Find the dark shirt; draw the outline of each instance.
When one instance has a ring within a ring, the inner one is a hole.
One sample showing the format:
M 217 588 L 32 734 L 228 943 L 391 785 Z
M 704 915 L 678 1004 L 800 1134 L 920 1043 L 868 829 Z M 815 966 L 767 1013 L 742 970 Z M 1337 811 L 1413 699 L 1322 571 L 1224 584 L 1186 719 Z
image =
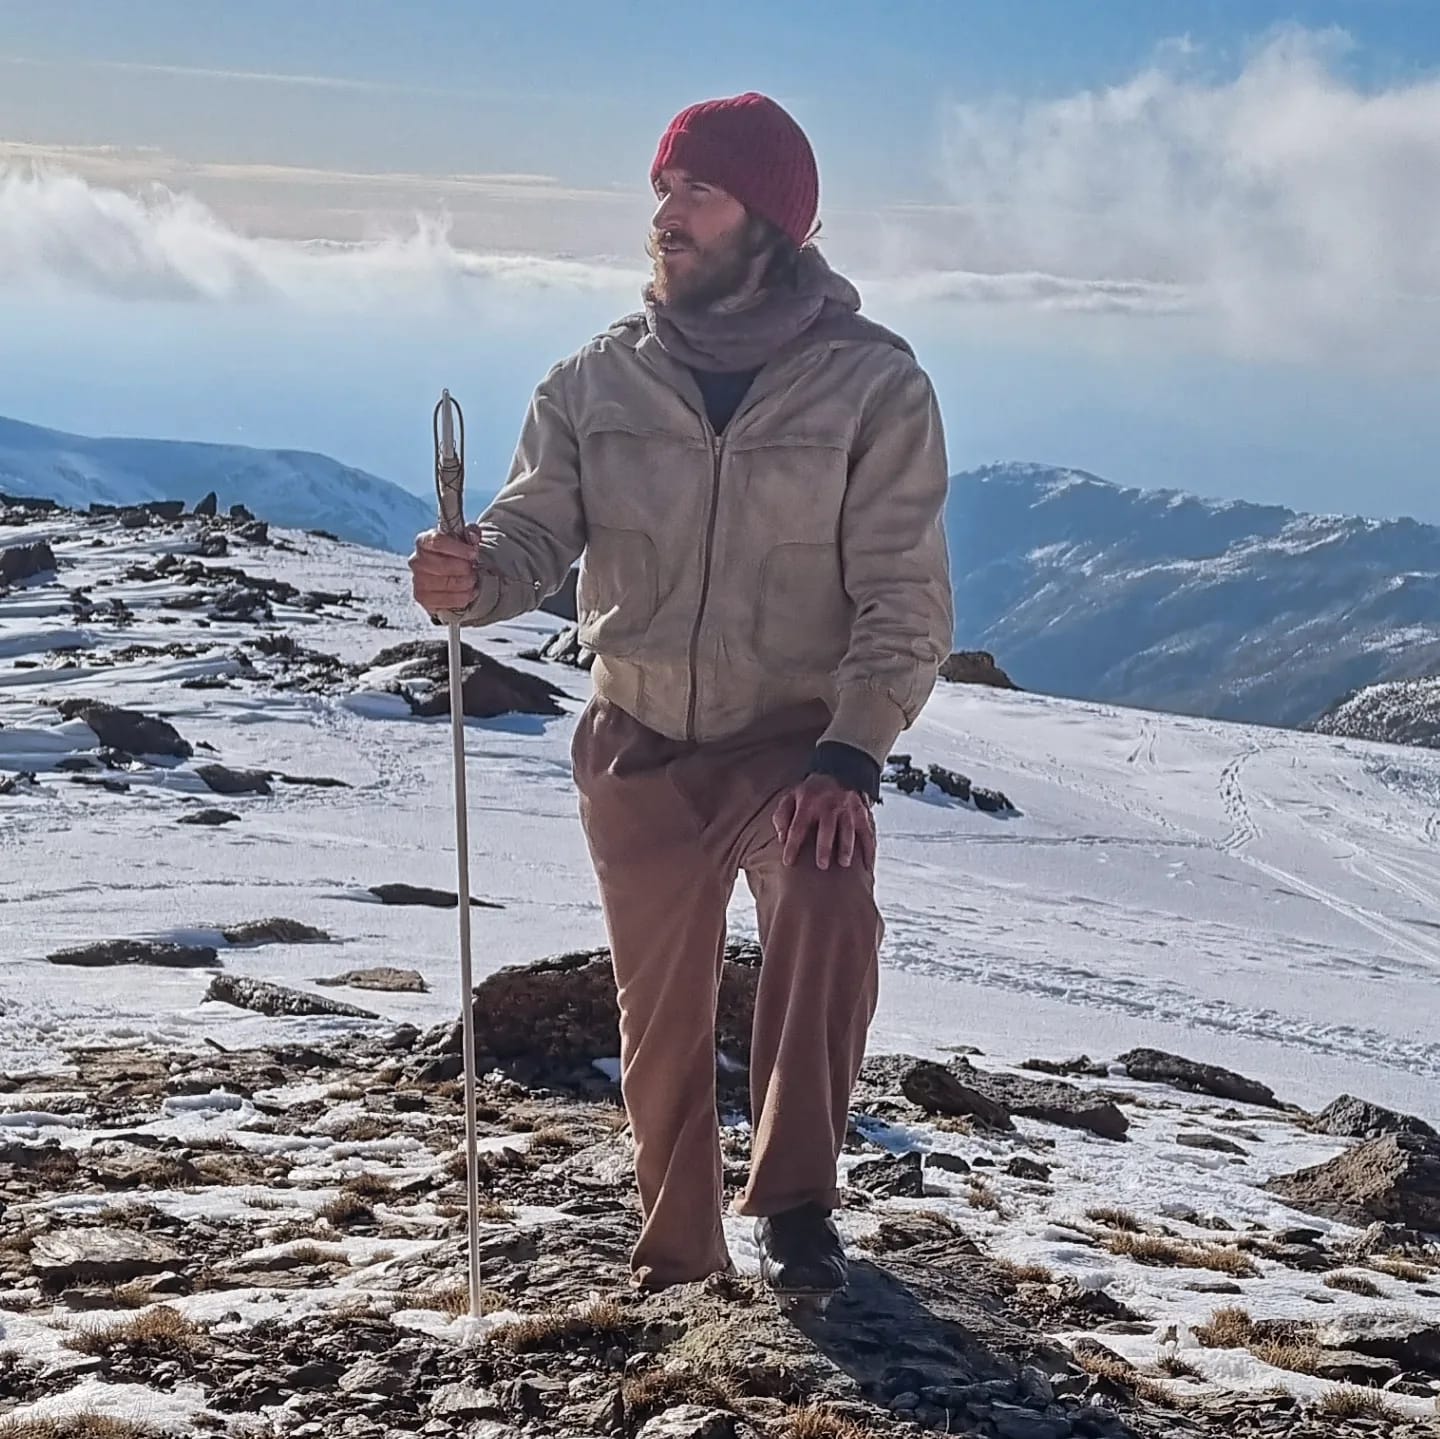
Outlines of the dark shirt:
M 851 746 L 835 741 L 826 741 L 817 746 L 809 766 L 809 772 L 829 775 L 845 786 L 875 800 L 879 792 L 880 767 L 871 756 Z M 710 423 L 717 435 L 722 433 L 739 408 L 759 371 L 713 372 L 691 368 L 700 389 Z
M 700 389 L 710 422 L 716 434 L 722 433 L 740 406 L 759 370 L 755 369 L 735 372 L 710 372 L 692 368 L 692 372 Z

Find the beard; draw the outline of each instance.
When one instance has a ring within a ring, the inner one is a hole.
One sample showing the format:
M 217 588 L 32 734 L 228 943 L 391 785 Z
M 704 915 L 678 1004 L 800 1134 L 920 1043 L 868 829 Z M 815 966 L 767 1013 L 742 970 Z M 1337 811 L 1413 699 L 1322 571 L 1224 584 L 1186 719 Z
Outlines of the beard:
M 671 229 L 651 233 L 645 249 L 652 260 L 652 279 L 647 291 L 655 301 L 678 310 L 701 311 L 744 292 L 752 283 L 759 259 L 765 254 L 769 244 L 761 228 L 749 216 L 733 230 L 706 245 L 699 245 L 689 236 Z M 687 246 L 679 257 L 667 256 L 659 247 L 661 240 L 678 240 Z M 678 268 L 671 262 L 676 257 L 683 262 Z

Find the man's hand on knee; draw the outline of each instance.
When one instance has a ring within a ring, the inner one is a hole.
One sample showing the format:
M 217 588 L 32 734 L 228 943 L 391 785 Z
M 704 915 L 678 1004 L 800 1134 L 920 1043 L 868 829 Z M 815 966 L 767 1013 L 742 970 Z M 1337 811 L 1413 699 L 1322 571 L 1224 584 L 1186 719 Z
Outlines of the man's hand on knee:
M 783 863 L 790 867 L 798 862 L 814 829 L 816 867 L 825 870 L 836 860 L 841 867 L 850 867 L 858 850 L 864 865 L 873 869 L 877 843 L 873 818 L 867 798 L 827 775 L 814 774 L 785 792 L 772 818 L 781 845 Z

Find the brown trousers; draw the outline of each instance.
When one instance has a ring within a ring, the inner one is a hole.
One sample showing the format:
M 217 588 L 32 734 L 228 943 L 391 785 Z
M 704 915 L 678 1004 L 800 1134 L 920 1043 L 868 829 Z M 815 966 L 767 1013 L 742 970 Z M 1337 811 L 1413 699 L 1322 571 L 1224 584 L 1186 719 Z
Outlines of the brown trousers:
M 734 1207 L 743 1215 L 768 1215 L 812 1201 L 832 1209 L 837 1203 L 837 1160 L 846 1132 L 849 1102 L 876 1003 L 881 922 L 873 900 L 873 873 L 860 862 L 821 871 L 812 846 L 795 866 L 785 867 L 771 818 L 783 791 L 803 778 L 810 753 L 830 716 L 822 703 L 783 710 L 733 738 L 699 745 L 668 740 L 597 697 L 578 721 L 572 752 L 580 805 L 610 936 L 620 1008 L 622 1088 L 635 1145 L 635 1166 L 644 1222 L 631 1262 L 636 1281 L 653 1287 L 699 1279 L 730 1264 L 722 1224 L 723 1185 L 716 1110 L 715 1019 L 729 899 L 742 868 L 755 898 L 764 959 L 759 980 L 750 1066 L 753 1131 L 750 1181 Z

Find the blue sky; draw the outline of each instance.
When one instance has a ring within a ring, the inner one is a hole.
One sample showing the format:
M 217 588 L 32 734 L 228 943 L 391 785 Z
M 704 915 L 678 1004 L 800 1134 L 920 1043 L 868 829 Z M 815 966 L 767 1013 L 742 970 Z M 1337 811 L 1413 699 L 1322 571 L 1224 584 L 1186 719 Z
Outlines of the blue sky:
M 1440 520 L 1432 460 L 1440 441 L 1432 395 L 1440 364 L 1440 7 L 1427 0 L 1272 5 L 1263 0 L 909 0 L 688 7 L 647 3 L 209 3 L 0 0 L 0 222 L 0 412 L 76 430 L 176 435 L 318 448 L 423 489 L 429 393 L 442 382 L 473 398 L 482 464 L 499 475 L 529 387 L 548 364 L 635 300 L 648 159 L 663 122 L 690 100 L 754 87 L 778 96 L 806 126 L 820 156 L 827 253 L 861 282 L 869 310 L 913 336 L 941 391 L 955 468 L 1007 457 L 1076 465 L 1126 483 Z M 346 242 L 332 262 L 300 242 Z

